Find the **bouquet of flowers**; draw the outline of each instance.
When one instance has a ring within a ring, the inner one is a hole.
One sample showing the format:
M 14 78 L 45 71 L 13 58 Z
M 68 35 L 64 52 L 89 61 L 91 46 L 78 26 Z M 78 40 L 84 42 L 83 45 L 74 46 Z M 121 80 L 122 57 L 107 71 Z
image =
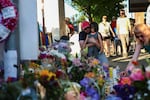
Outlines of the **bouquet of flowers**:
M 135 100 L 133 99 L 140 100 L 149 100 L 150 96 L 150 66 L 144 67 L 145 66 L 140 67 L 138 63 L 138 62 L 133 61 L 132 63 L 137 67 L 135 68 L 131 71 L 130 75 L 129 75 L 125 77 L 121 77 L 117 85 L 114 86 L 115 91 L 117 96 L 118 96 L 124 100 Z M 146 61 L 149 62 L 149 60 Z

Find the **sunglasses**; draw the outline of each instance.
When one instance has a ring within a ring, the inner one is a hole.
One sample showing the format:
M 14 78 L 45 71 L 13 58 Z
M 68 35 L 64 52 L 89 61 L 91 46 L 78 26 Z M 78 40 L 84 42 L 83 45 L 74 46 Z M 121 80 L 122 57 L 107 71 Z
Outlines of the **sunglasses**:
M 83 30 L 86 30 L 90 28 L 91 27 L 88 27 Z

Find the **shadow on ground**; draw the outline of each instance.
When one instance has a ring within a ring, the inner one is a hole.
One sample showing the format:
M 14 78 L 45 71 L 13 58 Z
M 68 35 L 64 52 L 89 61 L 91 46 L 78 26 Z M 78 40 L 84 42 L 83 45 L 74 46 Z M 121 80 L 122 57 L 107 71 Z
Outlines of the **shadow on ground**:
M 119 66 L 120 66 L 121 71 L 125 70 L 125 69 L 127 65 L 131 59 L 133 55 L 133 52 L 130 52 L 128 57 L 126 58 L 125 58 L 121 56 L 112 56 L 108 58 L 109 60 L 110 66 L 114 67 Z M 150 58 L 150 54 L 148 53 L 141 53 L 139 57 L 139 60 L 138 60 L 141 66 L 142 65 L 147 66 L 148 65 L 146 61 L 146 58 Z

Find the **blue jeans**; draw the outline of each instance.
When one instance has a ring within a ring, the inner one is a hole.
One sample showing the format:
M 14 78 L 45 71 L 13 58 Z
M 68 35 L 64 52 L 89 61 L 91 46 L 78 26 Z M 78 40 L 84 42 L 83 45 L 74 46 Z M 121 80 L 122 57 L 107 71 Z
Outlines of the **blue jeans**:
M 102 65 L 105 66 L 109 66 L 109 62 L 105 54 L 103 53 L 105 52 L 99 52 L 98 56 L 97 57 Z

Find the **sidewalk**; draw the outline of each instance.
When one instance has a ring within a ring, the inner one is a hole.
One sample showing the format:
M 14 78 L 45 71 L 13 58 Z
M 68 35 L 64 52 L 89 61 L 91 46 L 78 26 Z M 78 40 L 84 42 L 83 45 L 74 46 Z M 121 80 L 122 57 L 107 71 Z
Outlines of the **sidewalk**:
M 125 70 L 126 67 L 128 63 L 131 59 L 133 54 L 133 52 L 131 53 L 130 54 L 127 58 L 123 58 L 122 56 L 112 56 L 108 58 L 109 60 L 110 66 L 114 67 L 119 66 L 121 70 L 121 71 Z M 146 65 L 148 65 L 146 61 L 146 58 L 150 58 L 150 54 L 148 53 L 141 52 L 140 57 L 139 55 L 139 60 L 138 60 L 140 65 L 148 66 Z

